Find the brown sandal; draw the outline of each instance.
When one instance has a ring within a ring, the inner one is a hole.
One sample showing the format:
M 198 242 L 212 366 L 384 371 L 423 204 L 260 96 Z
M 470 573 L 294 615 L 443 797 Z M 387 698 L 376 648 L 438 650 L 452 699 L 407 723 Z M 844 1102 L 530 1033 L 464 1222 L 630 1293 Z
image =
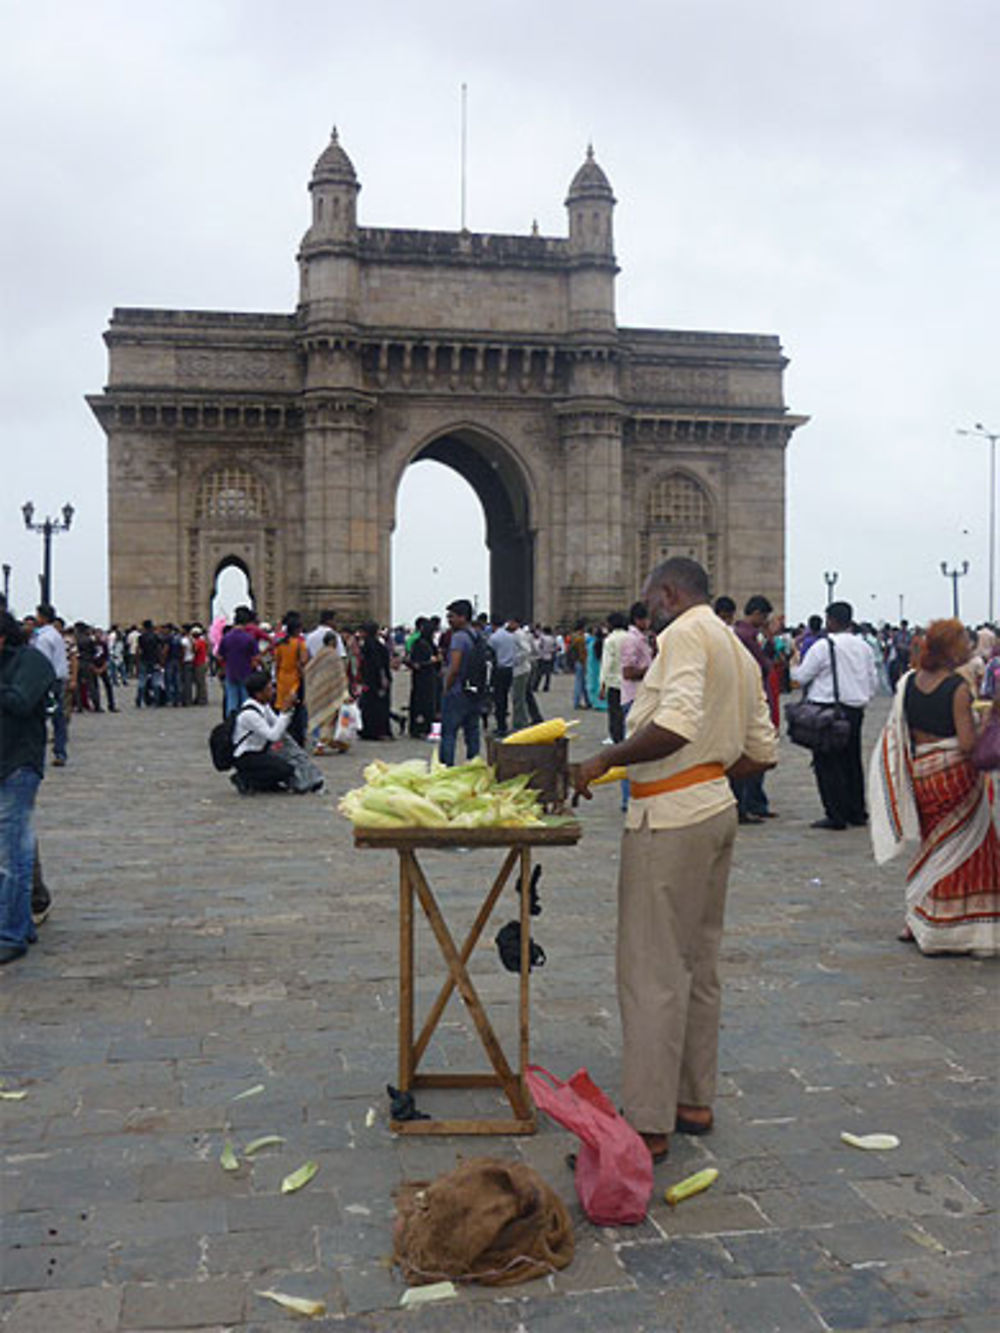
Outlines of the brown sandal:
M 660 1134 L 640 1132 L 640 1136 L 649 1151 L 654 1164 L 665 1160 L 669 1154 L 669 1137 L 665 1134 Z
M 710 1133 L 714 1125 L 714 1116 L 710 1108 L 687 1107 L 677 1109 L 675 1121 L 675 1132 L 681 1133 L 692 1136 L 698 1136 Z M 707 1111 L 707 1119 L 695 1118 L 685 1114 L 684 1111 Z

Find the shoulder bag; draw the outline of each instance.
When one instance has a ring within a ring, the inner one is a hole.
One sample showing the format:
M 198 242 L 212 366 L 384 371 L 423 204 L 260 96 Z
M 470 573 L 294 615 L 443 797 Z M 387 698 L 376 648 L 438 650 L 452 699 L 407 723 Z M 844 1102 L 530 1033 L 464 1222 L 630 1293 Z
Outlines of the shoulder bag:
M 808 685 L 804 691 L 802 700 L 787 704 L 785 710 L 788 735 L 792 743 L 822 754 L 841 751 L 847 746 L 851 732 L 851 724 L 840 702 L 835 646 L 832 639 L 828 638 L 827 642 L 829 650 L 833 680 L 834 703 L 817 703 L 808 699 Z
M 971 755 L 971 760 L 975 768 L 984 772 L 994 772 L 1000 770 L 1000 716 L 994 713 L 985 723 Z

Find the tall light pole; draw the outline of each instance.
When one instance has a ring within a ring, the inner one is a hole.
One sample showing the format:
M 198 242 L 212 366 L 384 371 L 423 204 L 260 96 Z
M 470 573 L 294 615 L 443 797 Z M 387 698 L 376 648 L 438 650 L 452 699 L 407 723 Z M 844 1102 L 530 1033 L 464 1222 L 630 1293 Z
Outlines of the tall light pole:
M 941 561 L 941 573 L 952 580 L 953 590 L 953 615 L 956 619 L 960 618 L 959 611 L 958 580 L 969 572 L 969 560 L 963 560 L 960 570 L 957 566 L 954 570 L 949 570 L 946 562 Z
M 996 448 L 998 433 L 988 431 L 982 423 L 976 423 L 972 430 L 960 429 L 956 432 L 962 435 L 978 435 L 988 440 L 990 444 L 990 478 L 989 527 L 988 620 L 991 624 L 995 623 L 995 583 L 996 561 Z
M 824 580 L 826 585 L 827 601 L 828 605 L 833 600 L 834 590 L 839 577 L 839 573 L 835 572 L 824 572 Z
M 3 588 L 4 604 L 9 607 L 9 589 L 11 569 L 11 565 L 7 563 L 2 564 L 3 584 Z
M 26 529 L 43 535 L 43 570 L 41 578 L 41 602 L 47 604 L 51 604 L 51 541 L 53 535 L 69 531 L 75 511 L 73 506 L 68 503 L 63 506 L 61 521 L 47 517 L 43 523 L 33 523 L 34 505 L 30 501 L 21 506 Z

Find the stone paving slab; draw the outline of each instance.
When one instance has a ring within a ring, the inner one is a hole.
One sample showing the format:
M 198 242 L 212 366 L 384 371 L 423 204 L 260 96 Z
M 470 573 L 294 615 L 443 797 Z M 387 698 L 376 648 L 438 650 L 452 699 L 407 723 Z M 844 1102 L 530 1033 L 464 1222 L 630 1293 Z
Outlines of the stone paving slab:
M 875 869 L 863 830 L 826 835 L 807 828 L 819 812 L 805 753 L 787 748 L 767 784 L 780 818 L 739 832 L 723 955 L 725 994 L 716 1131 L 703 1139 L 675 1138 L 646 1222 L 635 1228 L 595 1228 L 582 1215 L 565 1160 L 574 1139 L 544 1119 L 534 1138 L 404 1139 L 387 1131 L 385 1085 L 395 1077 L 397 878 L 391 853 L 357 852 L 333 805 L 374 755 L 396 759 L 430 752 L 421 742 L 366 746 L 324 761 L 331 792 L 321 798 L 241 797 L 209 766 L 205 737 L 218 712 L 210 708 L 74 718 L 68 767 L 50 773 L 41 790 L 38 823 L 55 909 L 30 957 L 0 972 L 0 1077 L 28 1098 L 0 1104 L 0 1325 L 6 1333 L 165 1333 L 169 1330 L 514 1331 L 631 1329 L 736 1331 L 894 1328 L 980 1332 L 1000 1325 L 997 1271 L 997 965 L 987 961 L 925 958 L 894 940 L 901 916 L 903 866 Z M 426 1179 L 482 1151 L 532 1163 L 569 1203 L 578 1257 L 566 1272 L 506 1292 L 474 1287 L 430 1309 L 399 1310 L 403 1282 L 389 1266 L 394 1188 L 403 1178 Z M 585 1065 L 614 1098 L 619 1088 L 619 1034 L 614 984 L 615 881 L 620 821 L 613 791 L 586 806 L 583 844 L 541 854 L 543 913 L 533 927 L 550 960 L 533 978 L 533 1058 L 564 1076 Z M 425 854 L 456 934 L 472 916 L 496 856 L 477 851 Z M 517 1032 L 516 980 L 499 967 L 491 936 L 517 909 L 510 891 L 469 965 L 504 1042 Z M 483 1069 L 485 1059 L 459 1002 L 453 1000 L 426 1059 L 429 1069 Z M 710 1163 L 722 1172 L 714 1189 L 673 1210 L 662 1201 L 666 1185 Z M 494 1092 L 421 1094 L 420 1106 L 450 1114 L 496 1112 Z M 327 1301 L 327 1317 L 306 1323 L 255 1294 L 269 1287 Z M 420 928 L 418 1010 L 432 1003 L 443 975 L 435 944 Z M 217 1162 L 227 1137 L 239 1148 L 265 1133 L 287 1140 L 229 1174 Z M 840 1143 L 840 1130 L 897 1132 L 897 1152 L 863 1154 Z M 306 1190 L 282 1196 L 280 1179 L 308 1159 L 321 1168 Z M 579 753 L 600 742 L 605 717 L 583 712 Z M 560 679 L 543 702 L 550 716 L 569 708 L 569 683 Z M 870 709 L 868 741 L 886 709 Z

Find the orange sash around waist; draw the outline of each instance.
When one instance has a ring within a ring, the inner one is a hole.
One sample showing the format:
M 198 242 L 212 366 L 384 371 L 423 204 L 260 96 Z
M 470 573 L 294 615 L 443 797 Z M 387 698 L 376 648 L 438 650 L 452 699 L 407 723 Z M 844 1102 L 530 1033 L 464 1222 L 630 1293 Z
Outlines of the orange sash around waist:
M 647 782 L 631 781 L 630 786 L 630 797 L 641 799 L 684 789 L 691 786 L 725 777 L 725 766 L 718 762 L 709 762 L 695 765 L 663 779 Z

